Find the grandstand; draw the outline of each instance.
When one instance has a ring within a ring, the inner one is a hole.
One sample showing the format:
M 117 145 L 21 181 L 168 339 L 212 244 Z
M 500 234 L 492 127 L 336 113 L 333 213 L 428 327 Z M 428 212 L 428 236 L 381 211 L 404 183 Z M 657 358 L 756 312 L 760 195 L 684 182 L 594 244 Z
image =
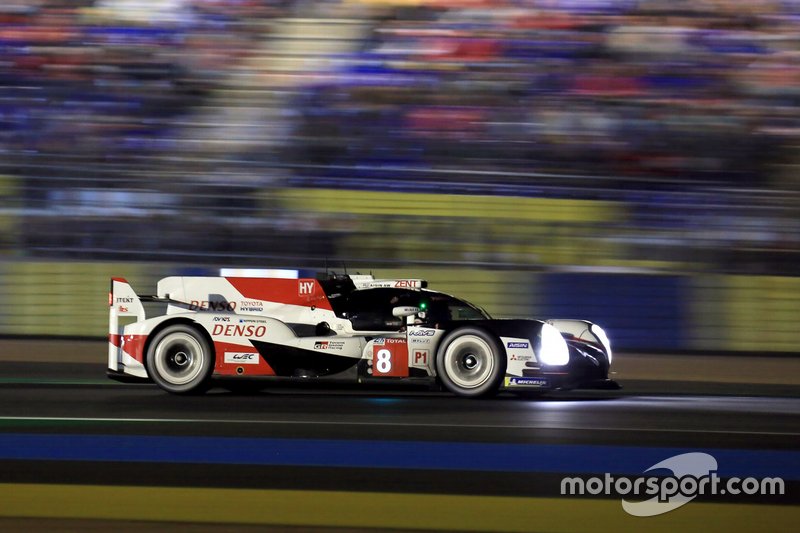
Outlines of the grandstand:
M 369 260 L 373 244 L 399 242 L 395 260 L 540 267 L 570 265 L 793 273 L 800 244 L 795 147 L 798 141 L 797 80 L 800 75 L 799 9 L 795 2 L 761 1 L 743 6 L 738 2 L 580 1 L 396 1 L 330 2 L 173 0 L 155 3 L 124 0 L 39 1 L 13 2 L 0 9 L 0 45 L 5 61 L 0 69 L 1 173 L 14 182 L 19 199 L 4 210 L 4 227 L 21 228 L 21 235 L 2 241 L 30 257 L 238 257 L 245 261 L 321 261 L 321 254 L 347 260 Z M 394 193 L 436 195 L 435 224 L 419 218 L 414 206 L 366 217 L 303 205 L 296 197 L 335 194 L 340 203 L 343 190 Z M 570 200 L 601 204 L 615 213 L 600 224 L 564 223 L 577 215 L 570 206 L 549 220 L 528 221 L 507 232 L 496 227 L 488 199 L 458 208 L 472 196 L 503 197 L 504 210 L 528 213 L 533 198 L 556 207 Z M 459 236 L 435 241 L 442 251 L 432 254 L 425 233 Z

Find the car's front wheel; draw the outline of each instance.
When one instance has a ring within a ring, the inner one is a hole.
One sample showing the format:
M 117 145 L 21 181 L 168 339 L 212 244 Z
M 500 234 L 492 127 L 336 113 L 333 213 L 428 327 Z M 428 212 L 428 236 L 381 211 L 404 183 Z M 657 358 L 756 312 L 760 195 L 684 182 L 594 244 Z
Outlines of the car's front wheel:
M 159 387 L 171 393 L 178 394 L 202 393 L 209 389 L 213 364 L 213 353 L 206 338 L 195 328 L 185 324 L 178 324 L 167 327 L 158 333 L 150 344 L 147 352 L 146 363 L 148 374 Z
M 461 396 L 476 397 L 493 394 L 497 391 L 506 369 L 505 355 L 494 338 L 483 330 L 474 328 L 461 328 L 450 333 L 443 340 L 437 353 L 436 364 L 437 375 L 447 389 Z

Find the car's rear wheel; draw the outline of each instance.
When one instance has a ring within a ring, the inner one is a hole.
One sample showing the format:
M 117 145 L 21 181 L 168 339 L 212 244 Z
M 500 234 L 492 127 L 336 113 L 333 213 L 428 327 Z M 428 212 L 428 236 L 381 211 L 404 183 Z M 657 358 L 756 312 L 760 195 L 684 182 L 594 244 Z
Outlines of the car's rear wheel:
M 172 394 L 195 394 L 205 392 L 210 387 L 210 378 L 213 367 L 213 353 L 207 340 L 196 328 L 181 323 L 165 328 L 156 335 L 149 346 L 146 358 L 146 366 L 149 375 L 158 386 Z
M 461 328 L 447 335 L 443 340 L 437 353 L 436 364 L 437 374 L 443 385 L 450 391 L 462 396 L 475 397 L 490 395 L 496 393 L 506 368 L 505 356 L 495 339 L 485 331 L 473 328 Z

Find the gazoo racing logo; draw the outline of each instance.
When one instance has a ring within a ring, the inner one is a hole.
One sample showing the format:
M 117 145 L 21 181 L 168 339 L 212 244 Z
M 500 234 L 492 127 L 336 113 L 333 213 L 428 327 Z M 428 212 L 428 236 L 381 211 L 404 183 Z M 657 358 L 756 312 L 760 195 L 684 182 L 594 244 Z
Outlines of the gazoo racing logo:
M 321 350 L 339 350 L 343 349 L 345 345 L 344 341 L 316 341 L 314 345 L 314 349 Z
M 215 324 L 212 331 L 212 336 L 241 337 L 263 337 L 266 333 L 267 326 L 223 324 Z

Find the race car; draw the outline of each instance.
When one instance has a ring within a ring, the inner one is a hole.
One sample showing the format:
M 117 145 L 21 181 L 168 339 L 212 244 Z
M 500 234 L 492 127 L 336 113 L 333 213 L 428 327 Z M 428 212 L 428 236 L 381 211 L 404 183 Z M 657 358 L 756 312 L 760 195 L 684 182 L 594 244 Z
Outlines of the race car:
M 425 279 L 376 279 L 371 275 L 325 274 L 312 279 L 183 276 L 160 279 L 155 296 L 138 296 L 124 278 L 111 278 L 109 332 L 108 377 L 120 381 L 152 381 L 167 392 L 176 394 L 203 393 L 217 383 L 227 386 L 250 383 L 262 388 L 270 381 L 330 380 L 357 383 L 428 382 L 464 397 L 488 396 L 501 391 L 541 391 L 578 388 L 617 388 L 616 383 L 608 378 L 612 355 L 609 339 L 601 327 L 585 320 L 492 319 L 482 308 L 451 295 L 428 289 Z M 145 304 L 161 307 L 156 317 L 146 317 Z

